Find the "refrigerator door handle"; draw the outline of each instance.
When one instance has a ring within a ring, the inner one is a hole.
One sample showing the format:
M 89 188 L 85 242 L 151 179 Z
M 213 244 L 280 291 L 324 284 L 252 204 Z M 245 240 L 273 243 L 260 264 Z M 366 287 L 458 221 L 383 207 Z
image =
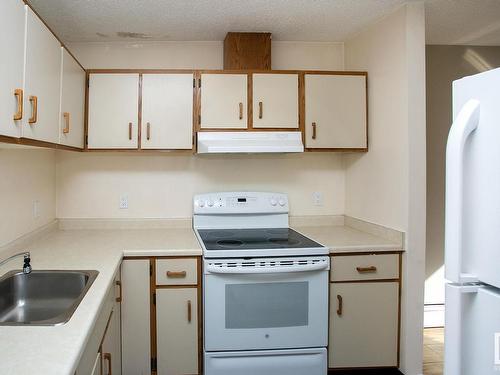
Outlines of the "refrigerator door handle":
M 469 136 L 479 126 L 480 112 L 480 102 L 471 98 L 463 107 L 451 127 L 447 143 L 446 154 L 446 201 L 445 214 L 445 273 L 447 279 L 458 283 L 475 281 L 473 275 L 462 275 L 462 234 L 463 212 L 463 157 L 465 144 Z

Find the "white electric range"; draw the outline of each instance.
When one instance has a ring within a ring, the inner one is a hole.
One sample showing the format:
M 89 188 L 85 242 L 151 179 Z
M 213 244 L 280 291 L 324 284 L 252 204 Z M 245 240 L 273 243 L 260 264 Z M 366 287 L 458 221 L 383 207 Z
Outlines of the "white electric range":
M 327 371 L 328 301 L 328 277 L 329 265 L 328 248 L 288 227 L 289 204 L 286 194 L 259 192 L 223 192 L 198 195 L 194 197 L 193 227 L 203 249 L 204 333 L 204 358 L 206 375 L 282 375 L 325 375 Z

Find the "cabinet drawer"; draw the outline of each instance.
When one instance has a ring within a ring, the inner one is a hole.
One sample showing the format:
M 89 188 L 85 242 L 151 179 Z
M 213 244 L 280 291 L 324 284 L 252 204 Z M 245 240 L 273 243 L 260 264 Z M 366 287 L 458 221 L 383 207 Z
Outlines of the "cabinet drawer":
M 331 281 L 371 280 L 382 279 L 395 279 L 399 278 L 399 254 L 378 254 L 376 255 L 337 256 L 331 257 Z
M 188 285 L 197 284 L 197 260 L 193 258 L 188 258 L 186 259 L 158 259 L 156 262 L 156 285 Z

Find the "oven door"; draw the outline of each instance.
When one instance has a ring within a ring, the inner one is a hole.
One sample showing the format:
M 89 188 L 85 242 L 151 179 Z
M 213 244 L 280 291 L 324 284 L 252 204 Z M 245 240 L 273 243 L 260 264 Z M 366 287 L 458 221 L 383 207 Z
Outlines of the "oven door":
M 329 257 L 314 257 L 314 259 L 306 258 L 234 260 L 205 260 L 204 277 L 204 307 L 205 351 L 272 349 L 323 347 L 327 346 L 328 328 L 328 279 Z

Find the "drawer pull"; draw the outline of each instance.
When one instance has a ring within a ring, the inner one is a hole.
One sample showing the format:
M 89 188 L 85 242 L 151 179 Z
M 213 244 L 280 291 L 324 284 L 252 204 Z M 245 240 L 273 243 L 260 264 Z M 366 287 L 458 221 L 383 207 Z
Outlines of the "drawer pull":
M 147 122 L 147 140 L 149 141 L 151 137 L 151 127 L 150 122 Z
M 375 266 L 370 266 L 368 267 L 356 267 L 356 269 L 358 272 L 359 273 L 373 273 L 377 272 L 377 267 Z
M 336 311 L 338 316 L 342 316 L 343 310 L 343 299 L 341 295 L 337 295 L 338 305 L 337 311 Z
M 103 356 L 104 361 L 108 361 L 108 371 L 106 375 L 112 375 L 112 360 L 111 353 L 104 353 Z
M 192 307 L 191 300 L 188 300 L 187 303 L 187 318 L 189 323 L 191 323 L 192 317 Z
M 187 274 L 187 272 L 185 271 L 167 271 L 166 273 L 167 277 L 172 278 L 185 278 Z
M 132 122 L 129 122 L 129 133 L 128 137 L 129 135 L 129 140 L 132 140 Z
M 240 102 L 239 105 L 239 119 L 242 120 L 243 118 L 243 103 Z
M 28 123 L 31 124 L 35 124 L 37 121 L 37 103 L 38 99 L 37 96 L 30 96 L 29 99 L 32 105 L 32 116 L 28 119 Z
M 64 112 L 63 115 L 65 125 L 63 129 L 63 134 L 68 134 L 70 130 L 70 113 L 68 112 Z
M 13 117 L 13 120 L 18 121 L 16 120 L 21 120 L 23 116 L 23 90 L 21 89 L 15 89 L 14 94 L 17 100 L 17 108 L 16 112 Z
M 116 302 L 122 302 L 122 285 L 121 281 L 117 280 L 115 283 L 119 288 L 119 295 L 116 299 Z
M 317 137 L 317 129 L 316 131 L 317 127 L 316 122 L 313 122 L 312 125 L 312 138 L 314 141 Z
M 263 117 L 263 102 L 259 102 L 259 119 L 262 119 Z

